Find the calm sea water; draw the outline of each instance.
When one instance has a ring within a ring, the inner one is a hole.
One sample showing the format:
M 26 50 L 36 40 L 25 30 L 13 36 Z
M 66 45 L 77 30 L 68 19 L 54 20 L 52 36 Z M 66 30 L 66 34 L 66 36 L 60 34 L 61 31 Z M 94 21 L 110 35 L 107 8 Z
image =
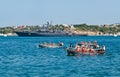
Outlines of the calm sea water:
M 0 37 L 0 77 L 120 77 L 120 37 L 104 36 L 91 36 L 87 37 Z M 93 41 L 96 40 L 101 45 L 105 45 L 106 47 L 106 52 L 104 55 L 86 56 L 66 56 L 66 52 L 64 49 L 58 48 L 60 49 L 38 48 L 36 47 L 39 41 L 40 42 L 52 42 L 57 43 L 60 41 L 64 42 L 64 45 L 67 46 L 71 43 L 72 43 L 75 45 L 76 42 L 83 41 Z

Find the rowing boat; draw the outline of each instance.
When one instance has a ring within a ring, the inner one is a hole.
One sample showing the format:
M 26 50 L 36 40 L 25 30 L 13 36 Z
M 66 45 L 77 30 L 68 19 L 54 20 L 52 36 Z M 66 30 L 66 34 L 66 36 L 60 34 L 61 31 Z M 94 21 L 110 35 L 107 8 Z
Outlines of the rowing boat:
M 39 44 L 38 47 L 41 48 L 59 48 L 63 46 L 55 45 L 49 45 Z

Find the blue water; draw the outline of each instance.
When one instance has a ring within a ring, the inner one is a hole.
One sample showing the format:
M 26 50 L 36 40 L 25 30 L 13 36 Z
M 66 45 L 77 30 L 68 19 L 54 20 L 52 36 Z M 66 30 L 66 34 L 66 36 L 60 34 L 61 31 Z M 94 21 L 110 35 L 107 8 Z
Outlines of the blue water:
M 104 36 L 90 36 L 86 37 L 0 37 L 0 77 L 120 77 L 120 37 Z M 72 43 L 75 45 L 76 42 L 83 41 L 93 41 L 96 40 L 101 45 L 105 45 L 106 47 L 106 52 L 104 55 L 84 56 L 66 56 L 66 52 L 65 50 L 61 48 L 57 49 L 53 49 L 45 48 L 47 49 L 42 48 L 38 48 L 35 46 L 39 43 L 37 42 L 53 42 L 57 43 L 60 41 L 64 42 L 64 45 L 67 46 L 71 43 Z

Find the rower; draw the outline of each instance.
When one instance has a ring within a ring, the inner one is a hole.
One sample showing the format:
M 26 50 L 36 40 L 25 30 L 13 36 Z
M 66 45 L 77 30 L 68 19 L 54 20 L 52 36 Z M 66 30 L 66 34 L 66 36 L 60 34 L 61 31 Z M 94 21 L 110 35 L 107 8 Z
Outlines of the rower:
M 78 52 L 80 51 L 80 47 L 78 45 L 76 48 L 77 53 Z
M 84 47 L 83 46 L 81 51 L 83 52 L 86 52 L 86 48 Z
M 95 53 L 95 50 L 91 48 L 89 49 L 89 53 Z

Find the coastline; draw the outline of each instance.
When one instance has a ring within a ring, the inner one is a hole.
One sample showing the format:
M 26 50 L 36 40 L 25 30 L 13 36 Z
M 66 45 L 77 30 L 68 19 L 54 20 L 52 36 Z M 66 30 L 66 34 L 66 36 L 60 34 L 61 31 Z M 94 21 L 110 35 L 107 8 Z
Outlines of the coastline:
M 113 34 L 99 34 L 101 35 L 97 34 L 92 34 L 88 33 L 88 36 L 114 36 L 115 37 L 120 36 L 120 34 L 115 34 L 117 35 Z M 5 34 L 0 34 L 0 36 L 5 36 L 3 37 L 12 36 L 19 36 L 15 33 L 9 33 Z M 81 33 L 76 33 L 79 34 L 87 34 L 87 32 L 83 32 Z
M 9 33 L 5 34 L 0 34 L 0 36 L 5 36 L 3 37 L 12 36 L 19 36 L 15 33 Z

